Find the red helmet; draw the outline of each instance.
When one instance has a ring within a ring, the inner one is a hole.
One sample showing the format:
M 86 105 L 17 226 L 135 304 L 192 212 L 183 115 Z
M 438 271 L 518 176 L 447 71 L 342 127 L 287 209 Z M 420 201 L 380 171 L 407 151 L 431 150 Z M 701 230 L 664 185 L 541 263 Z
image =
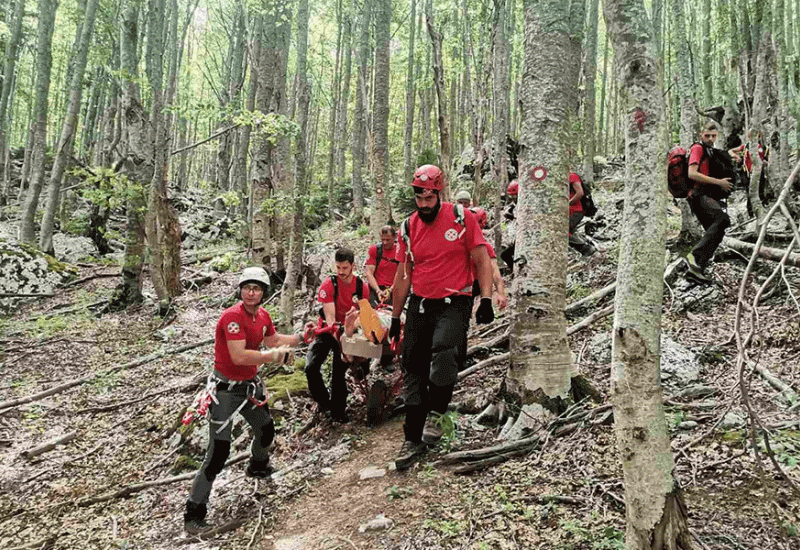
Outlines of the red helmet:
M 519 186 L 518 181 L 514 178 L 509 184 L 507 188 L 507 194 L 511 196 L 514 196 L 518 195 L 519 190 Z
M 488 216 L 485 210 L 481 207 L 472 207 L 470 209 L 474 214 L 479 225 L 481 229 L 485 228 L 488 222 Z
M 436 191 L 441 191 L 443 187 L 443 183 L 444 177 L 442 171 L 436 165 L 422 165 L 415 172 L 411 185 L 415 187 L 419 187 Z

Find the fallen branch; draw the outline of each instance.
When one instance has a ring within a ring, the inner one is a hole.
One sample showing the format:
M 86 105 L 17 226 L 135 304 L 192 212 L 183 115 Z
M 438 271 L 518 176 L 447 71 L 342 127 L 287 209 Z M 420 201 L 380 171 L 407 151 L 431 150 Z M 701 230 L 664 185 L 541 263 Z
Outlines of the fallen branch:
M 724 237 L 723 244 L 735 250 L 749 254 L 754 254 L 761 258 L 773 261 L 780 262 L 785 254 L 784 250 L 767 247 L 750 243 L 729 237 Z M 789 254 L 786 258 L 785 263 L 796 267 L 800 267 L 800 254 Z M 759 251 L 755 254 L 756 249 Z
M 205 139 L 195 143 L 173 150 L 170 154 L 171 156 L 182 152 L 191 149 L 195 148 L 224 134 L 234 129 L 238 128 L 241 124 L 235 124 L 228 127 L 222 129 Z
M 468 348 L 467 352 L 467 356 L 470 356 L 478 352 L 483 351 L 487 351 L 492 348 L 500 346 L 501 344 L 505 344 L 509 337 L 510 331 L 506 330 L 506 331 L 492 339 L 482 343 L 474 345 Z
M 29 459 L 53 450 L 56 446 L 68 443 L 77 436 L 77 431 L 74 431 L 58 437 L 38 446 L 20 453 L 25 458 Z
M 574 324 L 567 328 L 566 333 L 569 336 L 594 323 L 594 322 L 607 316 L 614 312 L 614 305 L 612 304 L 586 317 L 577 323 Z
M 538 435 L 505 443 L 489 447 L 455 452 L 444 455 L 434 464 L 438 465 L 445 465 L 463 461 L 481 460 L 512 452 L 533 449 L 540 441 L 540 437 Z
M 615 292 L 617 284 L 615 280 L 614 282 L 582 299 L 571 303 L 565 307 L 565 314 L 568 315 L 588 305 L 598 301 L 610 294 Z
M 197 387 L 200 382 L 193 382 L 190 383 L 171 387 L 140 396 L 134 399 L 121 402 L 112 403 L 107 405 L 86 408 L 76 411 L 74 414 L 101 412 L 106 412 L 130 405 L 135 404 L 150 398 L 158 396 L 162 394 Z
M 98 273 L 81 278 L 67 283 L 62 286 L 65 288 L 75 286 L 88 281 L 99 278 L 110 278 L 121 277 L 121 272 L 119 273 Z
M 171 484 L 181 481 L 193 480 L 196 475 L 196 470 L 188 473 L 128 486 L 114 492 L 99 496 L 86 498 L 78 501 L 76 506 L 85 507 L 98 503 L 120 498 L 124 498 L 147 489 Z M 226 467 L 250 458 L 251 452 L 245 452 L 237 455 L 225 463 Z
M 510 358 L 510 351 L 502 354 L 492 356 L 484 360 L 480 361 L 474 365 L 458 373 L 458 379 L 459 381 L 479 370 L 493 366 L 500 363 L 507 362 Z
M 103 371 L 85 376 L 65 383 L 36 394 L 6 401 L 0 403 L 0 411 L 35 401 L 43 399 L 47 397 L 67 390 L 71 388 L 91 381 L 97 378 L 102 377 L 120 370 L 137 367 L 165 356 L 181 353 L 192 349 L 213 343 L 215 339 L 211 338 L 176 348 L 172 348 L 144 356 L 125 364 L 107 369 Z
M 791 403 L 797 402 L 800 398 L 792 387 L 780 380 L 765 367 L 757 364 L 752 368 L 759 374 L 774 388 L 781 392 L 782 395 Z

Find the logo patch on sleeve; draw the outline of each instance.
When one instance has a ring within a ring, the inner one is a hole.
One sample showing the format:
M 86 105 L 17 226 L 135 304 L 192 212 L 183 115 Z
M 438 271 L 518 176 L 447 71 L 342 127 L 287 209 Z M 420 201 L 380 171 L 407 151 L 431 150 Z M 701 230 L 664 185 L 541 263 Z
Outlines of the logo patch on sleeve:
M 322 300 L 326 299 L 327 298 L 327 294 L 325 290 L 323 289 L 322 288 L 319 292 L 319 299 Z
M 238 334 L 240 331 L 240 327 L 238 323 L 234 322 L 230 322 L 227 326 L 227 332 L 230 334 Z

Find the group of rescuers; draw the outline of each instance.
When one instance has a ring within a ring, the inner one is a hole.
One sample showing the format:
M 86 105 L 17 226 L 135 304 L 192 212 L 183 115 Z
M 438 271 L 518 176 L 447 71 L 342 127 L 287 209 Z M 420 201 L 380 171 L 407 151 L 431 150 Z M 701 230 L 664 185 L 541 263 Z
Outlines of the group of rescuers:
M 260 306 L 270 285 L 267 272 L 261 267 L 246 267 L 239 279 L 239 302 L 222 313 L 215 330 L 215 364 L 206 387 L 212 397 L 209 409 L 209 440 L 206 455 L 191 487 L 184 514 L 185 531 L 195 535 L 211 529 L 205 520 L 212 484 L 225 465 L 230 452 L 233 414 L 240 413 L 253 430 L 251 457 L 244 473 L 252 478 L 268 478 L 273 474 L 268 451 L 275 433 L 263 385 L 256 372 L 263 363 L 294 363 L 293 347 L 310 341 L 305 370 L 309 390 L 318 407 L 318 412 L 335 422 L 347 422 L 345 373 L 351 364 L 360 359 L 343 355 L 338 339 L 342 333 L 352 337 L 357 327 L 359 298 L 371 297 L 372 303 L 388 303 L 391 298 L 392 314 L 388 340 L 396 345 L 401 339 L 401 313 L 407 309 L 402 341 L 403 399 L 405 407 L 404 440 L 394 462 L 397 470 L 405 470 L 443 436 L 441 417 L 446 412 L 466 356 L 468 330 L 476 297 L 481 297 L 475 313 L 476 324 L 485 324 L 494 321 L 493 296 L 498 307 L 506 308 L 507 298 L 493 248 L 482 235 L 488 216 L 481 207 L 473 207 L 471 197 L 464 191 L 457 193 L 455 205 L 441 200 L 445 176 L 436 165 L 419 166 L 411 183 L 417 208 L 400 230 L 399 239 L 391 226 L 382 227 L 380 244 L 370 246 L 364 272 L 366 282 L 354 274 L 354 251 L 342 247 L 335 252 L 336 274 L 324 279 L 316 295 L 321 307 L 319 323 L 308 322 L 300 334 L 278 334 L 267 310 Z M 569 180 L 570 245 L 586 256 L 586 243 L 573 240 L 572 235 L 583 214 L 580 208 L 581 180 L 573 171 Z M 692 206 L 704 226 L 720 225 L 715 205 L 693 204 L 707 199 L 694 199 Z M 326 386 L 320 369 L 329 354 L 333 353 L 330 392 Z M 689 177 L 704 171 L 701 160 L 692 148 Z M 706 259 L 709 243 L 701 241 L 702 247 L 692 253 L 699 262 Z M 696 178 L 699 198 L 703 184 L 724 187 L 724 182 Z M 513 201 L 520 190 L 516 179 L 509 184 L 507 194 Z M 704 211 L 714 211 L 706 216 L 714 222 L 706 224 Z M 701 134 L 708 141 L 715 136 Z

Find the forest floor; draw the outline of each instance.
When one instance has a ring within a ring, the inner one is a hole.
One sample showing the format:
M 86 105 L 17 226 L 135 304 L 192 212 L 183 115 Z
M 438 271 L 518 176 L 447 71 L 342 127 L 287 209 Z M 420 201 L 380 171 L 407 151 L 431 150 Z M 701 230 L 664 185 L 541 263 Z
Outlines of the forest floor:
M 0 324 L 2 379 L 0 383 L 0 548 L 101 549 L 263 549 L 267 550 L 368 549 L 623 549 L 625 514 L 622 474 L 610 422 L 579 422 L 569 432 L 550 435 L 537 448 L 466 476 L 436 462 L 448 451 L 495 445 L 498 428 L 479 425 L 472 414 L 454 415 L 456 426 L 442 445 L 405 473 L 393 471 L 392 461 L 402 442 L 401 419 L 392 418 L 371 429 L 364 424 L 363 392 L 353 391 L 350 424 L 310 423 L 315 410 L 306 392 L 293 390 L 273 407 L 278 429 L 273 457 L 278 470 L 269 483 L 244 477 L 244 460 L 227 467 L 215 482 L 208 519 L 221 530 L 205 541 L 185 535 L 181 516 L 193 472 L 203 458 L 205 422 L 183 439 L 176 423 L 199 389 L 214 356 L 209 343 L 175 353 L 179 347 L 208 341 L 221 311 L 234 289 L 235 274 L 228 273 L 176 299 L 174 312 L 161 320 L 146 306 L 96 317 L 85 306 L 109 295 L 119 268 L 82 264 L 80 282 L 27 306 Z M 663 329 L 702 356 L 702 395 L 665 395 L 677 476 L 683 488 L 693 538 L 699 550 L 800 549 L 800 499 L 791 487 L 800 484 L 798 411 L 780 406 L 774 389 L 757 376 L 750 380 L 750 400 L 770 427 L 771 443 L 787 482 L 765 456 L 748 451 L 743 429 L 711 429 L 730 410 L 741 410 L 731 334 L 732 302 L 730 295 L 712 312 L 665 312 Z M 800 381 L 798 320 L 790 308 L 764 307 L 762 322 L 779 326 L 763 344 L 759 362 L 797 390 Z M 591 359 L 592 335 L 609 331 L 609 317 L 573 335 L 570 340 L 579 372 L 606 395 L 611 365 Z M 502 381 L 506 366 L 497 363 L 463 379 L 454 401 L 479 396 L 490 401 Z M 237 425 L 231 458 L 249 450 L 249 432 Z M 472 329 L 470 346 L 499 333 Z M 13 402 L 58 386 L 62 390 L 24 402 Z M 62 443 L 39 454 L 37 447 L 58 438 Z M 571 269 L 598 267 L 573 259 Z M 385 528 L 360 531 L 370 521 Z M 583 404 L 585 410 L 598 409 L 603 404 Z

